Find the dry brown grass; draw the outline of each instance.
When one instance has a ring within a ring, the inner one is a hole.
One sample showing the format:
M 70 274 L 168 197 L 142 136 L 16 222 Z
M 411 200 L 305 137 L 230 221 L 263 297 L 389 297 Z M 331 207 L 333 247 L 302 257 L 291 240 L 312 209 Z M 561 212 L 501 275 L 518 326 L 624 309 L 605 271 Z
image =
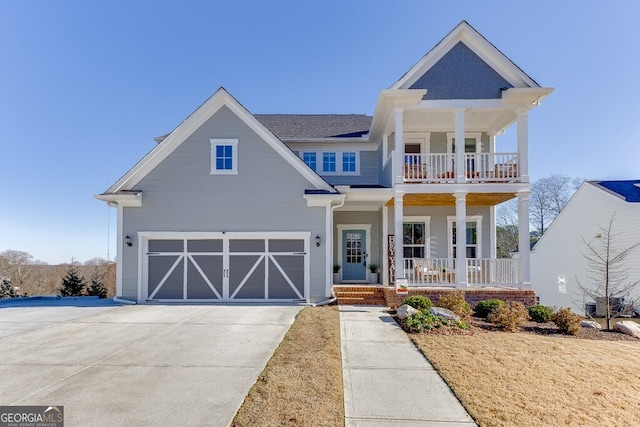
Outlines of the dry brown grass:
M 344 414 L 339 313 L 336 306 L 307 308 L 300 311 L 295 321 L 248 395 L 232 422 L 232 426 L 335 426 L 344 425 Z
M 531 334 L 527 333 L 489 332 L 480 331 L 470 335 L 413 334 L 409 335 L 450 386 L 477 423 L 482 426 L 640 426 L 640 342 L 618 341 L 603 341 Z

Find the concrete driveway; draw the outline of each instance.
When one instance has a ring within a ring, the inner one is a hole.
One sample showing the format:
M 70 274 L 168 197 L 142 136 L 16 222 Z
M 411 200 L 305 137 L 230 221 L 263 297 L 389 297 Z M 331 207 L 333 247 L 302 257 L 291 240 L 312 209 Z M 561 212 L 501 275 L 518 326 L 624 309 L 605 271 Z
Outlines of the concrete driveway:
M 188 426 L 192 425 L 227 426 L 301 308 L 293 305 L 158 305 L 128 306 L 100 305 L 84 307 L 78 306 L 33 306 L 26 304 L 21 307 L 0 307 L 0 405 L 63 405 L 65 414 L 65 426 Z

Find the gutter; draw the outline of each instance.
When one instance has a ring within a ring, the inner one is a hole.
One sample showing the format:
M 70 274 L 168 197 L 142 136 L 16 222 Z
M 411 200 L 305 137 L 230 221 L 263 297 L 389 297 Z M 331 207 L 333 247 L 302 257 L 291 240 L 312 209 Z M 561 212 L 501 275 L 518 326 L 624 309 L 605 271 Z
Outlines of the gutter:
M 120 298 L 120 297 L 115 296 L 112 298 L 114 302 L 115 302 L 126 305 L 137 305 L 137 301 L 133 301 L 125 299 Z

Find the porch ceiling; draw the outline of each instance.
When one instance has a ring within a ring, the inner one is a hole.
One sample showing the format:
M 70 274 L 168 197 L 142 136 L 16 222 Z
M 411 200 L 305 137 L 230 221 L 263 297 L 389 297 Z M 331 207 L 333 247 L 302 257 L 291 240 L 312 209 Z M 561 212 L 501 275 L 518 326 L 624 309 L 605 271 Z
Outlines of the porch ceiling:
M 403 206 L 455 206 L 455 198 L 453 194 L 405 194 L 403 198 Z M 467 206 L 493 206 L 509 200 L 517 196 L 513 193 L 469 193 L 466 198 L 466 202 Z M 384 205 L 389 206 L 394 206 L 394 199 L 392 198 Z

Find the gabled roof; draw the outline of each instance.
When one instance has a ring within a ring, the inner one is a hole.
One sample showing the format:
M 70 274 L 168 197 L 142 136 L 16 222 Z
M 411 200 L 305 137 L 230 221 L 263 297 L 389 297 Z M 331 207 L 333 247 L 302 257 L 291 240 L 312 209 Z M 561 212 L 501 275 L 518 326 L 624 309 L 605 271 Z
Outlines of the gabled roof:
M 613 193 L 627 202 L 634 203 L 640 203 L 640 180 L 622 180 L 620 181 L 605 181 L 593 182 L 593 184 Z
M 331 137 L 336 138 L 347 138 L 360 137 L 368 132 L 373 117 L 361 114 L 317 114 L 313 115 L 299 114 L 256 114 L 255 116 L 260 122 L 280 139 L 306 139 L 327 138 Z
M 129 171 L 105 192 L 102 196 L 124 191 L 131 190 L 149 173 L 220 109 L 224 106 L 228 108 L 288 162 L 317 189 L 327 191 L 331 193 L 336 193 L 335 189 L 310 168 L 277 137 L 259 121 L 243 106 L 223 88 L 221 87 L 186 119 L 170 133 L 153 149 Z M 101 200 L 105 200 L 103 196 Z
M 402 89 L 408 89 L 452 49 L 461 42 L 485 62 L 515 88 L 540 87 L 537 83 L 486 39 L 469 24 L 463 20 L 416 64 L 395 83 L 389 88 L 393 90 Z

